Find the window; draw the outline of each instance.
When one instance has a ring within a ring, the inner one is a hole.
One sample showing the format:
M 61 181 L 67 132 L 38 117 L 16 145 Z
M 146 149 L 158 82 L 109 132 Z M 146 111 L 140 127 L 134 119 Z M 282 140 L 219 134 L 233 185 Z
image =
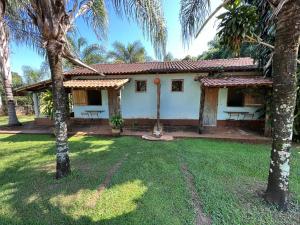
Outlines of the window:
M 172 80 L 172 89 L 171 87 L 172 92 L 183 92 L 183 80 Z
M 135 90 L 136 88 L 136 92 L 146 92 L 147 88 L 147 82 L 144 80 L 136 80 L 135 85 L 136 83 Z
M 238 107 L 242 107 L 244 104 L 244 94 L 242 90 L 243 89 L 237 88 L 230 88 L 228 89 L 227 106 Z
M 102 101 L 101 90 L 87 90 L 87 93 L 88 105 L 102 105 Z

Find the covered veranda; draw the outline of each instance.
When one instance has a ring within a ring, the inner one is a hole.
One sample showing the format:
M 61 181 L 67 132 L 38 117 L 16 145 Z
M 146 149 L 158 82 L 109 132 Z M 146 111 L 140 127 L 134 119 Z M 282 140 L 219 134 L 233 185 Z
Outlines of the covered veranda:
M 205 128 L 210 127 L 242 127 L 257 130 L 263 122 L 264 136 L 270 136 L 270 132 L 269 113 L 271 89 L 273 83 L 271 79 L 260 76 L 252 77 L 248 76 L 236 77 L 228 77 L 224 76 L 220 77 L 197 77 L 200 84 L 201 91 L 199 117 L 199 133 L 203 133 Z
M 101 105 L 105 105 L 107 112 L 105 112 L 107 115 L 106 121 L 114 115 L 121 115 L 120 98 L 121 94 L 120 93 L 123 86 L 131 80 L 124 77 L 124 79 L 102 79 L 84 80 L 80 79 L 64 81 L 65 92 L 70 97 L 66 99 L 71 99 L 71 108 L 75 105 L 80 106 L 84 108 L 90 104 L 89 100 L 95 102 L 99 96 L 94 96 L 90 99 L 88 99 L 87 91 L 94 91 L 94 93 L 100 93 L 100 97 L 101 99 L 101 91 L 105 90 L 107 94 L 107 100 L 104 104 L 100 98 Z M 48 117 L 41 114 L 40 105 L 40 93 L 44 92 L 52 89 L 51 80 L 47 80 L 30 85 L 14 90 L 14 94 L 22 96 L 23 95 L 32 94 L 36 121 L 47 124 L 46 120 L 42 120 Z M 104 119 L 99 115 L 104 111 L 100 110 L 89 110 L 88 108 L 82 112 L 82 115 L 86 115 L 77 120 L 87 120 L 91 119 L 95 120 L 100 119 Z M 70 113 L 70 120 L 71 118 L 73 113 Z M 67 102 L 68 106 L 70 103 Z

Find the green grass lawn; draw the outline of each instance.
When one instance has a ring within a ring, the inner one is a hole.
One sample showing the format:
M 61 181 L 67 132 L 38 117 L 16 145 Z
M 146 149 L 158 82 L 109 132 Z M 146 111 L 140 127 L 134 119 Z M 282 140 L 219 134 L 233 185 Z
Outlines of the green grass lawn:
M 33 115 L 19 115 L 18 118 L 21 123 L 32 121 L 34 120 L 35 116 Z M 3 125 L 7 125 L 8 123 L 8 117 L 6 116 L 0 116 L 0 126 Z
M 155 224 L 168 225 L 194 224 L 195 216 L 192 204 L 185 180 L 180 169 L 180 162 L 185 162 L 195 178 L 195 185 L 203 205 L 203 210 L 211 217 L 213 224 L 299 224 L 300 214 L 299 204 L 300 200 L 300 148 L 293 149 L 292 169 L 290 184 L 293 200 L 293 206 L 289 213 L 280 213 L 275 209 L 264 203 L 259 194 L 265 189 L 268 172 L 269 158 L 269 147 L 265 145 L 256 145 L 196 139 L 183 139 L 170 142 L 149 142 L 136 138 L 127 137 L 117 138 L 85 137 L 70 137 L 70 154 L 72 169 L 71 175 L 66 178 L 59 180 L 53 179 L 55 170 L 55 149 L 53 137 L 45 135 L 0 135 L 0 224 L 24 224 L 28 225 L 73 224 L 92 225 L 96 224 L 129 225 L 151 225 Z M 104 179 L 109 169 L 127 154 L 127 158 L 119 169 L 114 175 L 108 187 L 99 197 L 94 207 L 90 204 L 97 195 L 97 189 Z

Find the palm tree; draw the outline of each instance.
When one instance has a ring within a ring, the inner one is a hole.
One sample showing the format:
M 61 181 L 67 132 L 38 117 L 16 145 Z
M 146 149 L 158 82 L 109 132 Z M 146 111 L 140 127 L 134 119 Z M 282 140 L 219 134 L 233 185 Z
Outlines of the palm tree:
M 20 125 L 20 122 L 19 122 L 16 114 L 14 98 L 12 88 L 12 76 L 10 68 L 9 51 L 9 30 L 5 22 L 4 17 L 6 9 L 8 5 L 6 0 L 0 0 L 0 55 L 0 70 L 2 82 L 3 83 L 6 100 L 8 116 L 9 119 L 8 124 L 10 126 Z
M 68 38 L 69 41 L 72 47 L 73 52 L 75 52 L 76 56 L 83 62 L 89 65 L 92 64 L 102 63 L 106 61 L 105 52 L 105 48 L 102 46 L 98 44 L 88 44 L 87 40 L 83 37 L 81 37 L 77 39 L 77 41 L 72 40 L 72 38 Z
M 30 0 L 28 4 L 24 2 L 19 14 L 23 16 L 23 21 L 33 21 L 29 24 L 20 22 L 18 26 L 25 25 L 22 30 L 29 31 L 36 34 L 40 43 L 46 51 L 51 73 L 53 91 L 54 113 L 56 141 L 56 178 L 60 178 L 66 176 L 70 171 L 70 162 L 68 152 L 69 150 L 67 132 L 66 113 L 66 96 L 63 84 L 62 61 L 62 57 L 78 65 L 83 66 L 97 72 L 93 69 L 78 59 L 71 49 L 67 36 L 70 31 L 75 25 L 75 21 L 79 18 L 83 18 L 87 25 L 92 27 L 98 37 L 105 37 L 105 32 L 107 28 L 107 12 L 106 5 L 104 0 L 76 0 L 72 1 L 58 0 Z M 131 18 L 137 22 L 143 30 L 154 46 L 155 52 L 158 56 L 162 55 L 165 51 L 166 39 L 166 29 L 160 1 L 158 0 L 147 0 L 143 1 L 137 0 L 112 0 L 107 2 L 115 10 L 118 15 Z
M 141 62 L 145 62 L 146 60 L 146 53 L 145 49 L 139 41 L 134 41 L 136 42 L 130 43 L 126 46 L 123 44 L 119 42 L 114 42 L 113 45 L 113 51 L 108 52 L 108 58 L 113 59 L 115 63 L 116 62 L 130 63 Z
M 273 123 L 271 159 L 267 189 L 265 195 L 265 199 L 269 202 L 277 204 L 282 209 L 287 209 L 288 201 L 288 186 L 290 166 L 290 153 L 293 130 L 294 112 L 296 103 L 297 81 L 296 77 L 300 32 L 300 1 L 288 0 L 281 0 L 263 1 L 264 4 L 269 4 L 273 10 L 269 15 L 269 22 L 276 18 L 276 22 L 275 46 L 266 43 L 259 37 L 254 34 L 254 37 L 249 37 L 247 33 L 243 32 L 231 32 L 235 29 L 242 29 L 249 26 L 249 22 L 256 20 L 239 14 L 236 1 L 226 0 L 209 16 L 210 10 L 210 0 L 205 0 L 201 1 L 197 0 L 182 0 L 180 16 L 183 34 L 183 39 L 188 42 L 193 38 L 197 36 L 209 19 L 222 7 L 227 6 L 226 8 L 235 10 L 233 14 L 240 19 L 230 19 L 229 14 L 223 14 L 221 25 L 222 28 L 221 35 L 226 34 L 223 38 L 223 42 L 236 50 L 244 39 L 249 39 L 274 50 L 272 73 L 273 78 L 272 117 Z M 253 12 L 257 11 L 250 8 L 246 8 L 247 4 L 242 6 L 245 13 Z M 246 23 L 240 23 L 242 19 L 247 19 Z M 231 26 L 231 29 L 222 29 L 226 26 Z M 251 23 L 249 29 L 253 35 L 252 27 Z M 226 20 L 232 22 L 226 24 Z

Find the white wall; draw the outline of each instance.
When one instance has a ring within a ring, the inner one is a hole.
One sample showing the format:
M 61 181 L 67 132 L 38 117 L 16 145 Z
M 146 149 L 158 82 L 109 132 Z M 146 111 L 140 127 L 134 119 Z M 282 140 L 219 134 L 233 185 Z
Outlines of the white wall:
M 226 88 L 221 88 L 219 89 L 218 98 L 218 105 L 217 120 L 224 120 L 229 119 L 229 114 L 224 112 L 224 111 L 237 112 L 245 112 L 254 113 L 255 114 L 253 119 L 257 119 L 260 115 L 259 113 L 256 113 L 255 112 L 256 110 L 260 108 L 261 107 L 228 107 L 227 105 L 227 101 L 228 89 Z M 244 118 L 246 119 L 244 120 L 251 120 L 252 118 L 248 116 Z M 239 116 L 238 120 L 243 120 L 243 116 Z M 232 116 L 231 119 L 237 119 L 237 116 Z
M 197 120 L 199 117 L 200 93 L 200 85 L 198 81 L 194 81 L 194 78 L 200 74 L 169 74 L 155 75 L 149 74 L 151 75 L 137 75 L 125 76 L 131 78 L 130 83 L 125 84 L 121 91 L 121 110 L 123 118 L 128 119 L 140 118 L 155 119 L 156 117 L 156 86 L 153 82 L 154 78 L 159 77 L 161 80 L 161 119 L 193 119 Z M 254 113 L 259 107 L 227 107 L 227 100 L 228 88 L 220 88 L 218 95 L 218 103 L 217 120 L 224 120 L 229 119 L 229 115 L 223 111 L 244 112 Z M 83 118 L 81 113 L 87 110 L 104 110 L 105 112 L 101 114 L 100 118 L 109 118 L 108 105 L 108 98 L 106 90 L 102 90 L 102 106 L 73 106 L 74 116 L 77 118 Z M 184 79 L 184 92 L 171 92 L 171 79 Z M 147 92 L 135 92 L 135 80 L 147 80 Z M 256 113 L 253 119 L 258 119 L 259 115 L 260 114 Z M 247 116 L 245 119 L 249 120 L 253 118 Z M 243 120 L 243 115 L 238 118 Z M 236 117 L 232 117 L 231 119 L 236 119 Z
M 131 81 L 126 85 L 122 91 L 121 100 L 121 104 L 122 116 L 125 118 L 149 118 L 153 119 L 156 118 L 156 86 L 153 82 L 154 78 L 159 77 L 161 80 L 161 119 L 198 119 L 199 115 L 200 93 L 200 87 L 199 82 L 195 81 L 194 82 L 195 74 L 164 74 L 162 75 L 141 75 L 131 76 Z M 184 79 L 184 92 L 171 92 L 171 79 Z M 136 92 L 135 89 L 135 80 L 147 80 L 147 91 L 142 93 Z
M 109 117 L 108 106 L 108 98 L 107 91 L 105 90 L 101 90 L 102 100 L 102 105 L 100 106 L 92 106 L 90 105 L 86 106 L 82 106 L 74 105 L 73 107 L 74 117 L 77 118 L 89 118 L 91 117 L 82 116 L 82 114 L 81 113 L 86 111 L 87 110 L 92 110 L 103 111 L 101 110 L 105 111 L 100 114 L 100 118 L 107 118 Z M 99 118 L 95 116 L 94 116 L 91 118 Z

